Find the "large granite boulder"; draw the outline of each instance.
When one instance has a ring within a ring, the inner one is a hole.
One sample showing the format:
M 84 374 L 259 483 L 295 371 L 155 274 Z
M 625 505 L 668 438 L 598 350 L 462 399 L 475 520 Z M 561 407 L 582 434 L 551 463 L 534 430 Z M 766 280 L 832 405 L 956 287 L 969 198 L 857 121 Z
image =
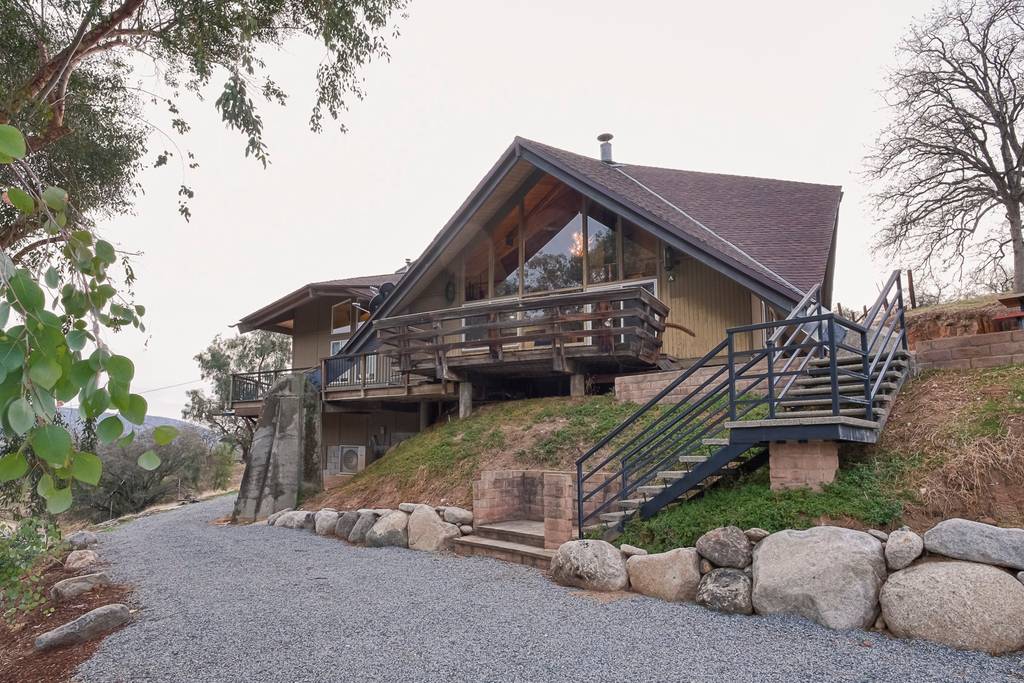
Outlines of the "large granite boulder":
M 90 574 L 71 577 L 60 581 L 51 586 L 49 593 L 51 599 L 56 602 L 65 601 L 71 599 L 101 586 L 110 585 L 110 579 L 105 573 L 99 572 Z
M 384 547 L 388 546 L 403 547 L 408 547 L 408 524 L 410 515 L 399 510 L 394 510 L 380 517 L 366 533 L 365 540 L 365 545 L 369 547 Z
M 942 561 L 922 563 L 892 574 L 882 589 L 880 597 L 883 617 L 890 632 L 900 637 L 930 640 L 952 647 L 1001 654 L 1024 649 L 1024 586 L 1008 572 L 986 564 L 958 561 Z
M 337 511 L 329 509 L 323 509 L 316 513 L 314 519 L 314 529 L 316 534 L 322 536 L 333 535 L 340 515 Z
M 348 536 L 347 540 L 351 543 L 364 543 L 367 532 L 374 526 L 379 516 L 374 512 L 370 510 L 365 510 L 357 512 L 358 518 Z
M 696 550 L 692 548 L 679 548 L 667 552 L 643 555 L 633 555 L 626 560 L 626 568 L 632 590 L 648 596 L 668 601 L 694 601 L 701 576 L 699 567 L 700 559 Z
M 287 512 L 276 519 L 273 526 L 276 528 L 299 529 L 313 529 L 315 525 L 315 513 L 311 512 L 298 510 Z
M 885 556 L 887 565 L 890 571 L 898 571 L 907 567 L 912 563 L 922 554 L 924 547 L 923 539 L 919 535 L 908 528 L 904 527 L 889 534 L 885 547 Z
M 98 562 L 98 556 L 94 551 L 85 549 L 86 550 L 75 550 L 69 553 L 65 561 L 64 568 L 70 571 L 78 571 L 90 567 Z
M 443 521 L 431 506 L 419 504 L 408 518 L 408 548 L 415 550 L 430 551 L 449 550 L 453 545 L 454 539 L 460 536 L 459 526 Z
M 121 604 L 112 604 L 97 608 L 58 628 L 40 635 L 35 639 L 35 647 L 38 652 L 65 645 L 82 643 L 100 636 L 107 632 L 128 622 L 131 618 L 128 606 Z
M 69 535 L 65 540 L 73 550 L 78 550 L 85 549 L 92 545 L 98 544 L 98 537 L 94 532 L 86 530 L 80 530 Z
M 453 506 L 444 508 L 443 518 L 445 522 L 451 523 L 457 525 L 469 525 L 473 523 L 474 516 L 472 512 L 463 508 Z
M 267 526 L 274 526 L 279 518 L 285 514 L 293 511 L 293 508 L 285 508 L 276 512 L 275 512 L 267 517 L 266 522 Z
M 725 613 L 749 615 L 753 613 L 752 598 L 752 580 L 743 570 L 732 568 L 717 568 L 706 574 L 701 578 L 696 595 L 696 602 L 706 608 Z
M 597 591 L 612 591 L 625 589 L 628 585 L 626 562 L 618 549 L 604 540 L 571 540 L 560 546 L 551 560 L 550 571 L 552 578 L 559 584 Z
M 360 515 L 355 511 L 346 511 L 339 516 L 334 532 L 337 537 L 347 540 Z
M 998 527 L 978 522 L 955 518 L 943 521 L 924 534 L 924 547 L 930 552 L 957 559 L 1007 567 L 1024 571 L 1024 529 Z
M 832 629 L 870 628 L 878 614 L 878 593 L 887 575 L 881 542 L 867 533 L 838 527 L 822 526 L 802 531 L 787 530 L 770 535 L 759 543 L 753 553 L 753 579 L 752 602 L 755 611 L 760 614 L 790 613 L 800 615 Z
M 731 567 L 741 569 L 751 564 L 753 546 L 744 531 L 734 526 L 727 526 L 710 530 L 701 536 L 696 542 L 696 549 L 699 554 L 714 565 L 720 567 Z

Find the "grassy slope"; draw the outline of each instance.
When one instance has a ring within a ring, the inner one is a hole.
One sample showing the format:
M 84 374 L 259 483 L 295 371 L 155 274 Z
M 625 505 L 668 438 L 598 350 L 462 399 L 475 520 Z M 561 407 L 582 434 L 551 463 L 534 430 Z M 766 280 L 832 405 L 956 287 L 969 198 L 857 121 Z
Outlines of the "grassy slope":
M 472 482 L 484 469 L 545 469 L 574 470 L 574 460 L 598 439 L 635 411 L 637 405 L 616 403 L 610 396 L 596 396 L 583 399 L 549 398 L 509 402 L 483 407 L 468 419 L 439 425 L 401 444 L 349 481 L 309 502 L 307 507 L 330 505 L 342 509 L 364 506 L 393 506 L 405 501 L 470 505 L 472 501 Z
M 923 531 L 941 519 L 956 516 L 1015 526 L 1024 525 L 1024 366 L 1013 366 L 984 370 L 928 372 L 905 385 L 879 445 L 869 449 L 854 447 L 843 450 L 843 465 L 834 484 L 817 494 L 806 491 L 770 492 L 765 469 L 684 505 L 672 506 L 649 520 L 632 522 L 619 540 L 655 551 L 693 544 L 702 533 L 714 527 L 731 524 L 745 528 L 757 526 L 771 531 L 829 523 L 841 526 L 891 528 L 904 523 Z

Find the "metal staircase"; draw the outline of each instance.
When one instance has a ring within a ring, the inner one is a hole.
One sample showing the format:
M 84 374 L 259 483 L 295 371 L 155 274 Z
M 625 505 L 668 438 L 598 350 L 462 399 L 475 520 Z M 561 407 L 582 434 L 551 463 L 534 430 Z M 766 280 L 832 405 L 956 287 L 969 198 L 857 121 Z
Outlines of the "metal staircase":
M 723 477 L 760 465 L 767 456 L 767 444 L 772 441 L 823 440 L 874 443 L 888 418 L 890 406 L 910 370 L 900 272 L 893 272 L 863 322 L 852 322 L 826 309 L 818 302 L 819 288 L 812 289 L 784 319 L 728 329 L 726 338 L 577 460 L 577 523 L 581 537 L 589 527 L 619 527 L 635 515 L 647 519 L 669 503 L 692 498 Z M 679 395 L 681 388 L 690 390 L 673 404 L 668 397 Z

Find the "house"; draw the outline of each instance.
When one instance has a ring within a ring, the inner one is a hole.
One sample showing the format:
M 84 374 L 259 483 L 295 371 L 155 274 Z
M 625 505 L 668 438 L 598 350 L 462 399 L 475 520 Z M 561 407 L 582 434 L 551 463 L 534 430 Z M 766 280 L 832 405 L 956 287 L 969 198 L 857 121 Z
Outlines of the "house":
M 517 137 L 417 259 L 397 273 L 309 284 L 240 319 L 239 331 L 266 329 L 293 335 L 295 369 L 314 368 L 322 394 L 322 457 L 327 474 L 355 471 L 445 414 L 469 415 L 474 401 L 536 395 L 579 394 L 607 387 L 623 374 L 687 368 L 720 344 L 728 329 L 781 319 L 812 290 L 819 305 L 830 305 L 841 189 L 836 186 L 650 167 L 613 160 L 610 135 L 602 136 L 598 159 Z M 276 373 L 235 377 L 233 408 L 238 414 L 255 415 Z M 731 335 L 730 352 L 759 349 L 765 340 L 762 328 Z M 726 362 L 724 351 L 711 362 Z

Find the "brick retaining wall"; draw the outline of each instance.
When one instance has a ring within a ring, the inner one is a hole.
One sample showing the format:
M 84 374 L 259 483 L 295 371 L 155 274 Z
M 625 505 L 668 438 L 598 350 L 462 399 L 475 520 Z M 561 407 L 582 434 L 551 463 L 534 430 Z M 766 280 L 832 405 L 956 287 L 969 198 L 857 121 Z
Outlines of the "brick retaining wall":
M 615 377 L 615 396 L 618 401 L 643 404 L 652 399 L 669 384 L 680 376 L 685 370 L 676 370 Z M 704 383 L 718 370 L 720 366 L 707 366 L 697 370 L 663 399 L 661 403 L 674 403 L 685 397 Z M 712 382 L 712 386 L 728 378 L 728 374 L 724 372 Z M 753 372 L 764 373 L 764 362 L 749 370 Z M 741 381 L 737 385 L 742 388 L 747 385 Z M 763 381 L 759 388 L 765 386 Z
M 916 364 L 919 369 L 937 368 L 952 369 L 985 368 L 1024 362 L 1024 330 L 1015 330 L 966 336 L 948 337 L 917 342 Z

